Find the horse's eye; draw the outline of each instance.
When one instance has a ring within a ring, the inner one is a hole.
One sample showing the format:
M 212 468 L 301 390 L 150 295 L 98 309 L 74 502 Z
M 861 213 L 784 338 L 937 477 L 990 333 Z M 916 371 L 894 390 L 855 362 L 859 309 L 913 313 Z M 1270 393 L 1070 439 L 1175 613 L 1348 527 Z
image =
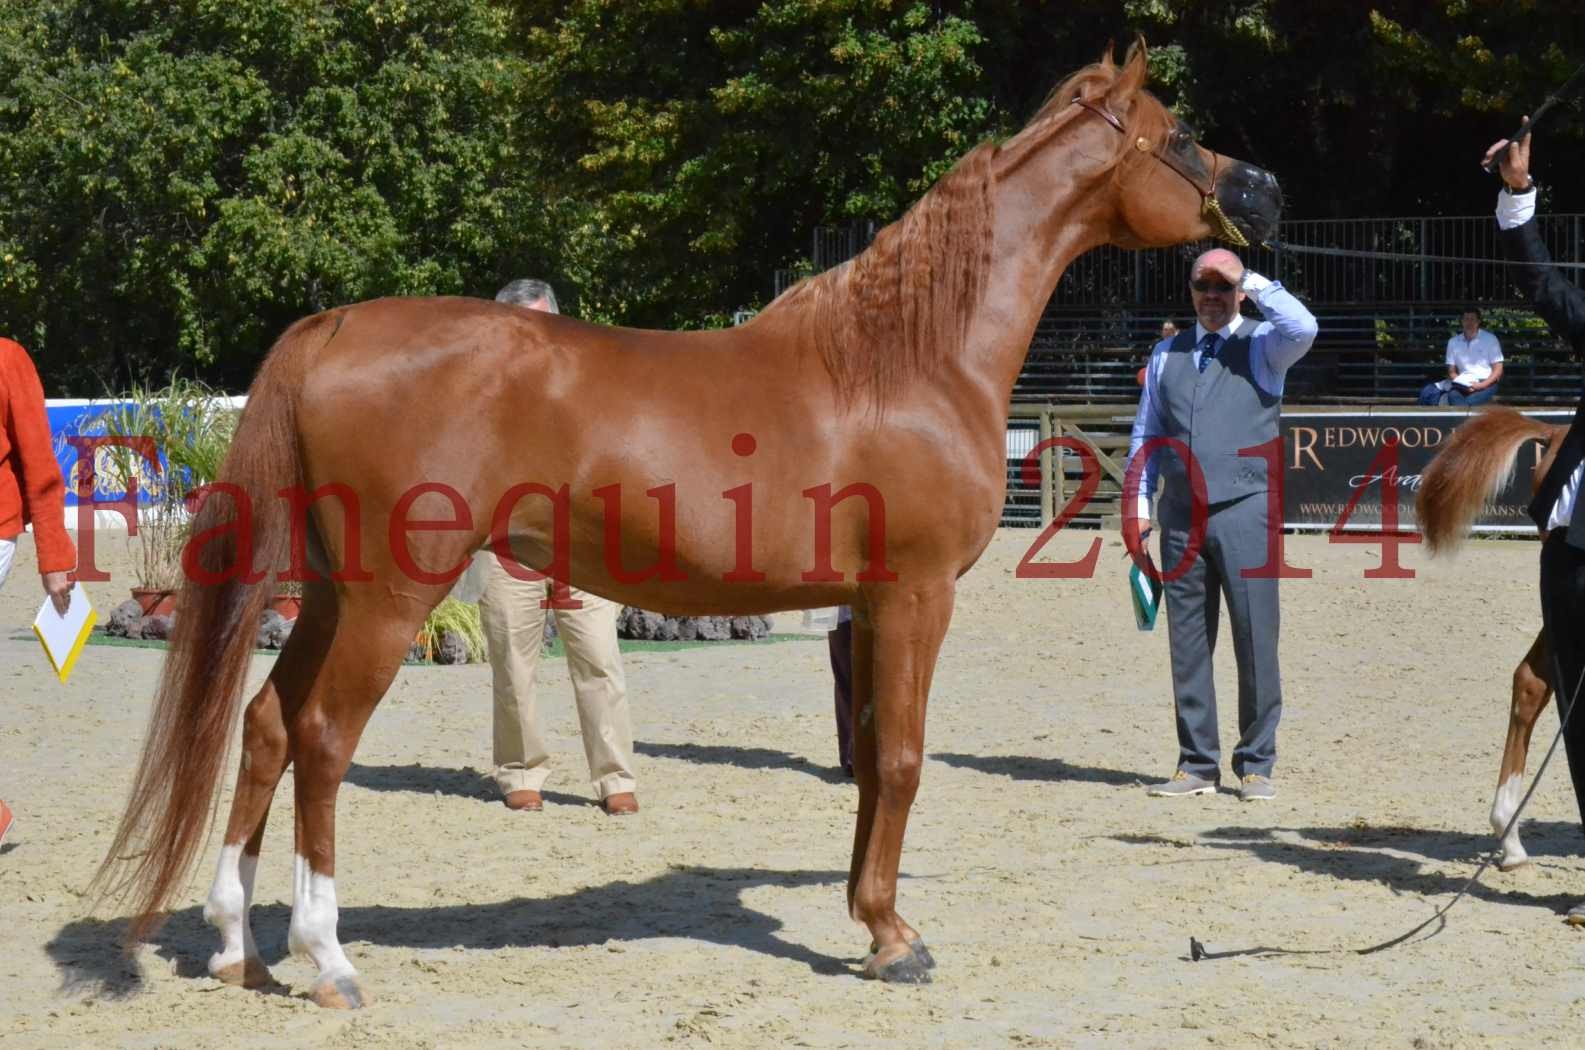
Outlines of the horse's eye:
M 1170 139 L 1171 146 L 1176 149 L 1185 149 L 1192 145 L 1194 141 L 1193 134 L 1185 129 L 1178 129 L 1173 132 Z

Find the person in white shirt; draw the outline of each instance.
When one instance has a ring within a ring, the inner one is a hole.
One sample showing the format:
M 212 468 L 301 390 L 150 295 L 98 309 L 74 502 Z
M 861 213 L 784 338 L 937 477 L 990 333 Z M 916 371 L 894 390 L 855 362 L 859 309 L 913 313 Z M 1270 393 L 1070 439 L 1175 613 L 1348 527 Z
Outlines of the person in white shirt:
M 1582 395 L 1572 423 L 1528 510 L 1538 527 L 1546 532 L 1540 555 L 1540 601 L 1546 633 L 1551 642 L 1552 664 L 1549 670 L 1562 715 L 1578 700 L 1579 683 L 1585 680 L 1585 516 L 1573 513 L 1585 465 L 1585 399 Z M 1514 144 L 1502 139 L 1487 151 L 1483 163 L 1499 158 L 1504 187 L 1498 196 L 1497 215 L 1501 241 L 1516 266 L 1515 279 L 1554 334 L 1570 345 L 1576 357 L 1585 357 L 1585 293 L 1562 274 L 1552 261 L 1535 220 L 1537 190 L 1530 172 L 1532 134 Z M 1577 803 L 1585 823 L 1585 718 L 1575 717 L 1567 720 L 1564 742 Z M 1570 908 L 1566 920 L 1573 925 L 1585 925 L 1585 903 Z
M 1419 402 L 1423 405 L 1437 405 L 1472 406 L 1486 403 L 1494 398 L 1503 373 L 1503 357 L 1500 342 L 1494 334 L 1481 328 L 1482 316 L 1478 308 L 1470 307 L 1461 315 L 1461 331 L 1450 338 L 1446 347 L 1447 378 L 1427 385 L 1420 391 Z

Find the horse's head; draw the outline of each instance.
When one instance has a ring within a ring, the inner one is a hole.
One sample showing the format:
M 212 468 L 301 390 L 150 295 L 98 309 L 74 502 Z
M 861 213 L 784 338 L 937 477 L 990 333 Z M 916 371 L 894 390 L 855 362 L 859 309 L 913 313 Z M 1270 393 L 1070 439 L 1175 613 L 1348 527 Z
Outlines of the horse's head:
M 1119 139 L 1112 181 L 1115 198 L 1111 242 L 1127 247 L 1155 247 L 1214 237 L 1236 245 L 1262 241 L 1275 233 L 1283 199 L 1276 179 L 1267 171 L 1200 146 L 1191 127 L 1174 117 L 1144 87 L 1148 70 L 1143 39 L 1132 45 L 1121 68 L 1112 63 L 1110 50 L 1091 75 L 1074 79 L 1071 103 L 1111 126 Z

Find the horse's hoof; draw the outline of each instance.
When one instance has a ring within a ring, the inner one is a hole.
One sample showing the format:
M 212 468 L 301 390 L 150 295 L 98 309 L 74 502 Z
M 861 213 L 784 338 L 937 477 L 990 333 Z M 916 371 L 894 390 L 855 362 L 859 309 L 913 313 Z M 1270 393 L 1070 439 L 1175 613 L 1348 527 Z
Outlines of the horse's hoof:
M 211 976 L 225 984 L 250 989 L 258 989 L 274 984 L 274 980 L 270 972 L 259 957 L 249 957 L 230 964 L 218 966 L 212 961 L 209 968 Z
M 1499 862 L 1498 867 L 1499 871 L 1504 872 L 1512 872 L 1521 870 L 1528 867 L 1531 863 L 1530 857 L 1526 856 L 1519 859 L 1511 861 L 1505 860 Z
M 310 997 L 316 1005 L 330 1009 L 360 1009 L 367 1005 L 370 1001 L 363 991 L 355 975 L 350 974 L 331 978 L 322 978 L 316 981 L 310 992 Z
M 926 969 L 932 969 L 936 968 L 936 962 L 928 948 L 921 938 L 908 942 L 910 949 Z M 878 953 L 879 947 L 878 943 L 872 942 L 866 959 L 866 963 Z
M 865 964 L 863 973 L 864 979 L 877 980 L 885 983 L 922 984 L 931 983 L 929 967 L 910 946 L 902 946 L 897 949 L 895 958 L 888 962 L 882 962 L 880 954 L 872 954 Z

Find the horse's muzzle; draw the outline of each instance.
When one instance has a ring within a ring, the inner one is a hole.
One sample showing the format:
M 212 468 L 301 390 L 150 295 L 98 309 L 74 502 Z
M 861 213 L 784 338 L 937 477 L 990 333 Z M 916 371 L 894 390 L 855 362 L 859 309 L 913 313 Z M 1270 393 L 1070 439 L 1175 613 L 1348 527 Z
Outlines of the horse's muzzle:
M 1281 190 L 1276 178 L 1269 171 L 1241 162 L 1236 162 L 1227 168 L 1219 177 L 1214 188 L 1217 202 L 1226 216 L 1251 243 L 1258 244 L 1267 240 L 1276 233 L 1283 202 Z

